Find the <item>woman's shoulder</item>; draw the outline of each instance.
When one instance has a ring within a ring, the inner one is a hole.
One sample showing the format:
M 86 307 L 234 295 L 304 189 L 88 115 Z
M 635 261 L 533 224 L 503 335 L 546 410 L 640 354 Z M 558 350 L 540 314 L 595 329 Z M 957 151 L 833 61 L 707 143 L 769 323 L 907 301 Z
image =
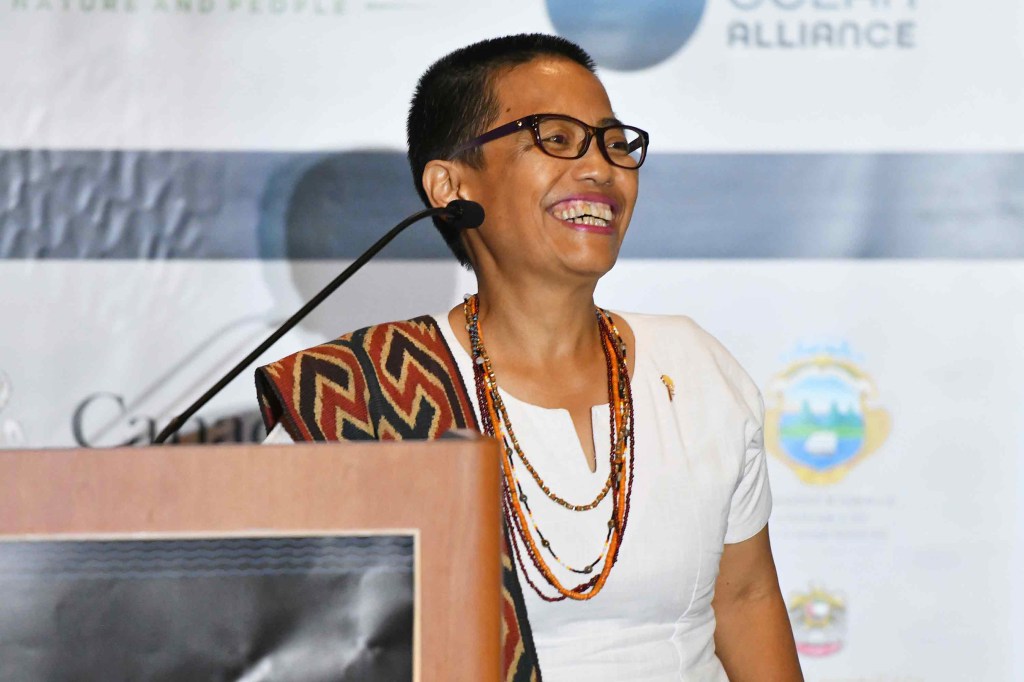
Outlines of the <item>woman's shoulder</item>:
M 436 353 L 448 350 L 437 316 L 428 314 L 409 319 L 377 323 L 342 334 L 335 338 L 295 352 L 266 365 L 261 370 L 276 374 L 287 368 L 302 364 L 307 358 L 332 359 L 336 365 L 341 358 L 352 357 L 351 362 L 346 363 L 348 370 L 360 370 L 361 364 L 358 359 L 366 356 L 378 360 L 387 353 L 404 352 L 419 349 Z M 321 369 L 327 368 L 319 365 Z
M 720 341 L 689 316 L 622 312 L 616 312 L 629 325 L 637 339 L 637 345 L 642 348 L 641 344 L 652 350 L 667 351 L 672 355 L 698 353 L 724 357 L 736 362 Z
M 685 376 L 706 386 L 718 384 L 728 388 L 729 392 L 737 393 L 748 406 L 755 407 L 760 401 L 760 393 L 755 383 L 733 354 L 714 336 L 689 316 L 617 312 L 633 331 L 636 342 L 638 357 L 653 363 L 664 374 Z

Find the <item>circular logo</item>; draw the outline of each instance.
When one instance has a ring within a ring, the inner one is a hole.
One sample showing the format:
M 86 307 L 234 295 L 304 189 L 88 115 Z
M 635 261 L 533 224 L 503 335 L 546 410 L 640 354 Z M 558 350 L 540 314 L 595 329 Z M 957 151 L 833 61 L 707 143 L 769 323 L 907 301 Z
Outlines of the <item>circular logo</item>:
M 706 6 L 706 0 L 589 0 L 585 3 L 575 0 L 547 0 L 548 13 L 557 32 L 564 37 L 576 42 L 589 52 L 600 66 L 615 70 L 630 71 L 644 69 L 664 61 L 683 47 L 696 30 Z

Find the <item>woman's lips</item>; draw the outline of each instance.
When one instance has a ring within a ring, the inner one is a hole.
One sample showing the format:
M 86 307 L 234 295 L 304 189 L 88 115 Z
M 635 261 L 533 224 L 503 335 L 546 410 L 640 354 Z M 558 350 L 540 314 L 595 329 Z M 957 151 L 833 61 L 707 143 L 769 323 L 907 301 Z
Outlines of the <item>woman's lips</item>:
M 611 199 L 602 195 L 576 195 L 559 201 L 548 209 L 549 213 L 567 227 L 581 231 L 603 234 L 614 234 L 613 222 L 617 207 Z
M 558 220 L 564 226 L 577 231 L 597 234 L 610 235 L 614 234 L 615 230 L 613 226 L 609 224 L 602 224 L 604 225 L 594 224 L 578 223 L 566 220 Z

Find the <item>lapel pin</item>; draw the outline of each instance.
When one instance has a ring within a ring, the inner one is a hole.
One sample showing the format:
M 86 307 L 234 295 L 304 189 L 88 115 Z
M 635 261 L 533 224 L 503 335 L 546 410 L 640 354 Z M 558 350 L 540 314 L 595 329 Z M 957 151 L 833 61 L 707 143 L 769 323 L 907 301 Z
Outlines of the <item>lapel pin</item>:
M 667 390 L 669 399 L 671 401 L 674 399 L 675 387 L 673 380 L 667 375 L 661 375 L 661 381 L 665 386 Z

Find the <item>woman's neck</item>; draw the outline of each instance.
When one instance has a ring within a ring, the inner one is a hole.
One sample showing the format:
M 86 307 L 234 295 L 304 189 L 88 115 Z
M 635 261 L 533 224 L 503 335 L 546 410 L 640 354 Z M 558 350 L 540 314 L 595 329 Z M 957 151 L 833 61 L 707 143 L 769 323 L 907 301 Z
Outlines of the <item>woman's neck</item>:
M 595 285 L 590 283 L 574 287 L 556 287 L 519 283 L 515 286 L 489 286 L 489 282 L 481 281 L 479 290 L 480 304 L 479 322 L 488 345 L 497 352 L 514 350 L 519 362 L 537 367 L 572 359 L 577 360 L 600 349 L 593 296 Z

